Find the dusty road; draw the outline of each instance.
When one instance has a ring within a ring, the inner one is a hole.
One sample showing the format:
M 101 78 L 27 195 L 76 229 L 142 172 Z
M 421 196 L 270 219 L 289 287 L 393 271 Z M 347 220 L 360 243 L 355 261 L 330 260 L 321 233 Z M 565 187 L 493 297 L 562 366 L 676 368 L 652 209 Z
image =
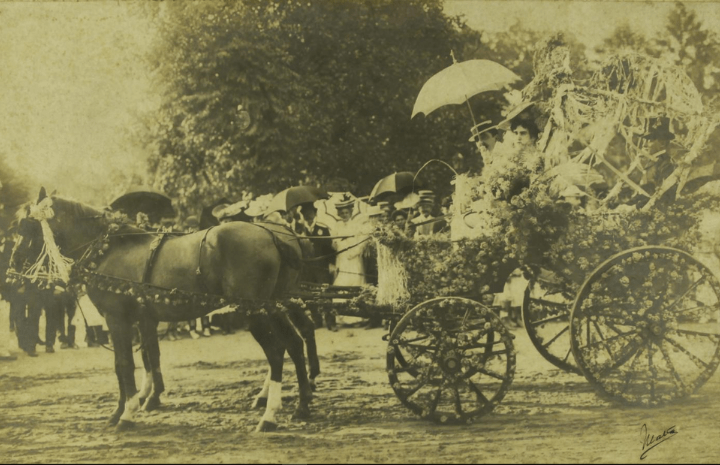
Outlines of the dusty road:
M 585 378 L 561 372 L 538 356 L 522 330 L 515 330 L 518 359 L 517 377 L 502 404 L 490 415 L 470 426 L 439 426 L 418 419 L 402 407 L 386 381 L 383 330 L 342 329 L 336 334 L 323 329 L 317 331 L 323 373 L 309 422 L 289 421 L 295 405 L 296 388 L 289 358 L 287 362 L 280 431 L 266 434 L 251 433 L 261 414 L 249 408 L 253 397 L 260 389 L 266 372 L 263 354 L 248 332 L 196 340 L 160 341 L 167 389 L 160 410 L 140 415 L 137 428 L 120 436 L 104 425 L 116 402 L 116 380 L 112 366 L 112 353 L 100 348 L 59 351 L 32 359 L 22 355 L 15 362 L 0 362 L 0 463 L 63 463 L 67 462 L 122 463 L 331 463 L 384 463 L 641 462 L 641 427 L 645 424 L 650 434 L 658 435 L 673 425 L 680 432 L 650 451 L 642 463 L 673 462 L 716 462 L 720 454 L 720 398 L 720 375 L 716 375 L 688 401 L 659 409 L 625 408 L 598 399 Z M 137 380 L 141 381 L 141 360 L 136 354 Z

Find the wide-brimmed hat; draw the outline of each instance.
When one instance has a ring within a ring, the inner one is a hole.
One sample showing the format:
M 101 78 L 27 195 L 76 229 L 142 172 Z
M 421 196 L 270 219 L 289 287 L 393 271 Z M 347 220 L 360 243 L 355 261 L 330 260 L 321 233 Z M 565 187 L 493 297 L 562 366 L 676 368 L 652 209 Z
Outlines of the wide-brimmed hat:
M 221 220 L 235 216 L 245 211 L 248 206 L 248 202 L 244 200 L 231 204 L 222 204 L 215 207 L 212 211 L 213 216 L 217 219 Z
M 407 210 L 403 209 L 398 209 L 391 214 L 391 218 L 393 221 L 397 219 L 397 217 L 402 216 L 404 216 L 406 219 L 409 215 L 409 213 Z
M 392 211 L 392 207 L 389 202 L 385 201 L 381 201 L 376 204 L 377 207 L 383 212 L 389 213 Z
M 419 199 L 419 203 L 421 204 L 425 203 L 426 204 L 434 204 L 435 200 L 436 200 L 436 196 L 433 191 L 429 190 L 422 190 L 418 192 Z
M 348 194 L 344 194 L 335 204 L 336 209 L 352 208 L 354 206 L 355 200 L 353 197 Z
M 367 216 L 371 218 L 375 218 L 381 216 L 386 212 L 378 206 L 376 205 L 374 206 L 369 206 L 366 212 Z
M 495 126 L 496 128 L 504 131 L 509 130 L 511 126 L 511 122 L 517 119 L 520 120 L 532 120 L 533 118 L 530 112 L 529 108 L 536 103 L 531 101 L 529 102 L 524 102 L 520 104 L 515 107 L 507 114 L 506 118 Z

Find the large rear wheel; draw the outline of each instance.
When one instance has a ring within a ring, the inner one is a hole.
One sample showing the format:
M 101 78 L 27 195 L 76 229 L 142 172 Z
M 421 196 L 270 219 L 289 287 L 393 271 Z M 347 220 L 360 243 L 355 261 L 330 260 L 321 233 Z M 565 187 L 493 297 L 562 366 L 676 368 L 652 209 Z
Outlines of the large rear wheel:
M 573 353 L 586 378 L 605 395 L 631 404 L 656 405 L 692 394 L 710 378 L 720 363 L 720 282 L 707 267 L 684 251 L 662 247 L 641 247 L 617 254 L 599 266 L 584 283 L 573 305 L 570 330 Z

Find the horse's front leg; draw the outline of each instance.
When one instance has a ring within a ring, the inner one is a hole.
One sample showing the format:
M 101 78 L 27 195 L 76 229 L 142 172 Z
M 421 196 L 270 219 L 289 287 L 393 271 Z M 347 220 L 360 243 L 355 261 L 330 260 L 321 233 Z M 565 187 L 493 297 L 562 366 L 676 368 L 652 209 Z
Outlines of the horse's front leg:
M 309 404 L 313 397 L 311 384 L 309 381 L 304 352 L 305 344 L 300 332 L 287 315 L 281 314 L 277 316 L 280 338 L 278 339 L 284 346 L 294 363 L 297 375 L 299 394 L 299 400 L 298 405 L 293 415 L 293 419 L 309 418 L 310 414 Z
M 135 382 L 134 371 L 135 367 L 133 358 L 132 345 L 132 325 L 127 317 L 121 314 L 117 314 L 106 310 L 105 314 L 108 327 L 110 331 L 113 343 L 115 359 L 115 367 L 121 387 L 121 394 L 124 394 L 125 404 L 116 427 L 116 431 L 121 432 L 126 430 L 134 426 L 134 416 L 140 408 L 139 397 Z
M 124 412 L 126 399 L 125 394 L 125 389 L 121 371 L 116 362 L 115 369 L 116 375 L 118 380 L 119 390 L 119 395 L 118 404 L 116 409 L 111 416 L 108 421 L 108 426 L 115 426 L 119 423 L 120 418 Z
M 271 332 L 267 326 L 255 324 L 250 328 L 253 335 L 262 348 L 270 365 L 270 371 L 269 376 L 266 380 L 267 390 L 266 389 L 265 411 L 261 420 L 256 428 L 256 432 L 268 432 L 276 430 L 278 425 L 276 417 L 276 413 L 282 408 L 282 376 L 283 362 L 285 350 L 282 344 L 273 332 Z M 254 405 L 260 405 L 259 396 L 258 396 Z M 262 391 L 260 395 L 264 395 Z
M 319 358 L 317 352 L 317 346 L 315 336 L 315 325 L 311 315 L 307 313 L 300 308 L 292 310 L 291 319 L 299 331 L 305 343 L 309 368 L 309 382 L 311 390 L 314 391 L 317 389 L 316 379 L 320 372 Z
M 140 330 L 142 342 L 142 352 L 145 371 L 143 385 L 139 396 L 143 411 L 150 411 L 154 410 L 160 406 L 160 395 L 164 392 L 165 388 L 160 366 L 160 354 L 157 330 L 158 322 L 147 318 L 142 318 L 140 324 Z

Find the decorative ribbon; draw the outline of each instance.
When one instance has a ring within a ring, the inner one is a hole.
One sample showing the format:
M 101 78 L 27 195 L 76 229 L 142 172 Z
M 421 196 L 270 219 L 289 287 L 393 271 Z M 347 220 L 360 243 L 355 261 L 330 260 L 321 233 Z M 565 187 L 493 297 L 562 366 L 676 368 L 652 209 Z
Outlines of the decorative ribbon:
M 44 264 L 46 257 L 48 261 L 47 268 L 47 278 L 49 282 L 61 281 L 67 283 L 69 280 L 70 268 L 75 261 L 62 255 L 59 248 L 55 242 L 53 233 L 47 220 L 54 217 L 54 211 L 52 208 L 52 199 L 48 196 L 36 205 L 31 206 L 28 217 L 39 221 L 41 226 L 44 241 L 42 250 L 36 262 L 30 267 L 25 275 L 35 282 L 39 277 L 44 268 Z

